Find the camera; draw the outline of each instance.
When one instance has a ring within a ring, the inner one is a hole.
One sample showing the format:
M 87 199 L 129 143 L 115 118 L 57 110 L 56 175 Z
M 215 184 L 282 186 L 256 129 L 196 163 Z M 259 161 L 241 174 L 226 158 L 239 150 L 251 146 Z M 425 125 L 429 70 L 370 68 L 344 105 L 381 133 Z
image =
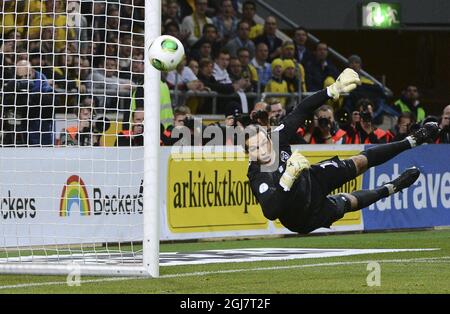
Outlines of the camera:
M 259 110 L 255 112 L 252 117 L 252 121 L 257 124 L 266 125 L 268 125 L 269 121 L 268 112 L 264 110 Z
M 331 121 L 327 118 L 319 118 L 318 120 L 318 124 L 320 128 L 329 128 L 331 124 Z
M 92 121 L 92 132 L 95 133 L 103 133 L 107 131 L 110 127 L 110 120 L 105 115 L 104 117 L 100 117 Z
M 188 116 L 186 116 L 183 121 L 185 127 L 186 127 L 192 130 L 194 129 L 194 121 L 195 121 L 194 117 Z
M 27 92 L 31 91 L 32 87 L 32 82 L 26 79 L 18 79 L 16 82 L 16 92 Z
M 236 113 L 233 116 L 233 125 L 234 127 L 238 126 L 238 122 L 244 127 L 248 126 L 251 122 L 250 116 L 248 114 L 244 114 Z
M 372 114 L 368 111 L 361 111 L 360 114 L 361 120 L 364 122 L 372 122 Z

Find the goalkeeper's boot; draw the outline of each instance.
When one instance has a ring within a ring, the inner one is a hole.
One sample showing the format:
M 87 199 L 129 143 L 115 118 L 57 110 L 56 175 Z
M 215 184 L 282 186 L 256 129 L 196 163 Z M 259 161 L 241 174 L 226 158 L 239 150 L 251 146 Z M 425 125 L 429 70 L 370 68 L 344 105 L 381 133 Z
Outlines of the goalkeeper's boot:
M 407 169 L 397 178 L 388 183 L 385 184 L 385 186 L 390 185 L 392 185 L 393 189 L 393 193 L 395 193 L 407 188 L 415 182 L 418 178 L 420 174 L 420 173 L 419 169 L 415 167 L 412 167 Z
M 415 141 L 415 146 L 422 145 L 420 144 L 427 143 L 434 143 L 437 138 L 439 134 L 440 130 L 439 125 L 435 122 L 426 122 L 422 127 L 411 134 L 411 138 Z

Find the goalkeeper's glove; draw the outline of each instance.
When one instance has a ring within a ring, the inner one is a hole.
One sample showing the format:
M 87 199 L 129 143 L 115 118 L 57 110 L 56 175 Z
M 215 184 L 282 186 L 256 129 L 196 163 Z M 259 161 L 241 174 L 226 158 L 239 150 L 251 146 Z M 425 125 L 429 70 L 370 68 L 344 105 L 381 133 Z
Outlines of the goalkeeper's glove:
M 289 191 L 297 178 L 304 169 L 309 169 L 310 165 L 309 161 L 298 151 L 295 151 L 287 161 L 285 171 L 280 179 L 280 186 L 283 187 L 284 191 Z
M 353 70 L 347 67 L 339 76 L 336 81 L 336 82 L 331 85 L 327 88 L 328 95 L 335 100 L 339 98 L 340 94 L 350 92 L 354 89 L 361 84 L 358 74 Z

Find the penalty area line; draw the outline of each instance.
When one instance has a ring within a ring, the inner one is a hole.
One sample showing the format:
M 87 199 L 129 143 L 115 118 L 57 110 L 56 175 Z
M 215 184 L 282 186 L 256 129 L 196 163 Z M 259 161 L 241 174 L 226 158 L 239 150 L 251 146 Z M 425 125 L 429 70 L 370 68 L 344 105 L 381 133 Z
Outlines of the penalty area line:
M 281 266 L 246 268 L 213 271 L 196 272 L 176 274 L 161 275 L 158 279 L 177 278 L 197 276 L 202 276 L 232 273 L 238 273 L 256 271 L 269 271 L 278 270 L 295 269 L 319 267 L 341 266 L 365 264 L 375 261 L 379 263 L 409 263 L 432 262 L 441 262 L 445 260 L 450 260 L 450 256 L 444 256 L 440 257 L 419 258 L 403 259 L 389 259 L 379 260 L 375 259 L 362 261 L 334 262 L 308 264 Z M 0 286 L 0 290 L 14 289 L 38 287 L 48 286 L 67 285 L 67 281 L 54 281 L 52 282 L 42 282 Z M 80 285 L 91 283 L 116 282 L 123 281 L 135 280 L 152 279 L 147 277 L 110 277 L 105 278 L 86 280 L 81 280 Z

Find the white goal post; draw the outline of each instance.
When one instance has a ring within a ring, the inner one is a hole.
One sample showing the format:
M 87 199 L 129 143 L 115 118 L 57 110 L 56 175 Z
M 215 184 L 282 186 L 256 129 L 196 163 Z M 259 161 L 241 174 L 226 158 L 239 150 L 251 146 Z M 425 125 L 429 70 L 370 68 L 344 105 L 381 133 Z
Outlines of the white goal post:
M 150 42 L 161 33 L 161 0 L 34 0 L 14 1 L 0 0 L 0 269 L 0 273 L 67 275 L 77 270 L 81 276 L 159 276 L 160 194 L 163 187 L 159 185 L 160 107 L 160 73 L 151 66 L 146 55 Z

